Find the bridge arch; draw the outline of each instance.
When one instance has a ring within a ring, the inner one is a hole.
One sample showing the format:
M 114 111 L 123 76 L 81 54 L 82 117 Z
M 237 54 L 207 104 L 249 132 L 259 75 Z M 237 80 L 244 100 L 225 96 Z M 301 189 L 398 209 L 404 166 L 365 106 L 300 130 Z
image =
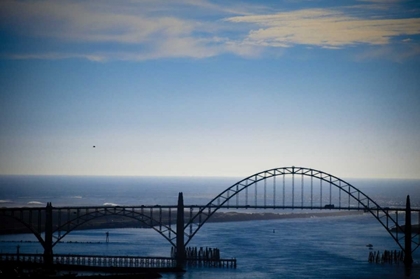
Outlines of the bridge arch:
M 17 221 L 22 224 L 26 228 L 34 235 L 43 247 L 45 247 L 45 242 L 41 235 L 41 232 L 37 231 L 32 225 L 24 221 L 23 219 L 13 215 L 7 215 L 3 214 L 2 217 L 11 218 Z
M 184 231 L 187 232 L 189 227 L 189 233 L 186 233 L 187 239 L 185 246 L 190 242 L 193 237 L 215 212 L 223 208 L 276 208 L 283 209 L 287 208 L 316 209 L 362 210 L 370 212 L 375 218 L 388 232 L 402 250 L 404 250 L 404 246 L 399 242 L 398 231 L 402 231 L 402 228 L 395 219 L 391 216 L 389 208 L 382 208 L 372 199 L 360 190 L 349 183 L 337 177 L 322 171 L 309 168 L 292 166 L 288 167 L 276 168 L 260 172 L 247 177 L 241 180 L 229 187 L 214 198 L 197 212 L 184 227 Z M 311 195 L 308 205 L 304 206 L 304 190 L 303 183 L 305 177 L 310 179 Z M 313 183 L 314 179 L 320 181 L 320 205 L 313 205 L 316 200 L 313 195 Z M 273 203 L 268 205 L 266 192 L 268 179 L 273 181 L 272 191 Z M 263 198 L 264 206 L 258 207 L 258 182 L 264 183 L 262 187 L 264 192 Z M 323 204 L 322 193 L 323 195 L 323 187 L 322 183 L 326 183 L 329 194 L 329 204 Z M 336 199 L 339 203 L 338 207 L 332 204 L 332 190 L 333 186 L 336 191 L 337 195 Z M 254 197 L 255 205 L 251 205 L 248 197 L 248 193 L 250 188 L 254 187 L 254 193 L 250 198 Z M 301 204 L 295 203 L 295 189 L 301 196 Z M 242 204 L 239 203 L 238 195 L 245 192 L 245 202 Z M 296 177 L 301 177 L 302 184 L 301 188 L 295 187 Z M 281 200 L 280 204 L 275 203 L 276 199 L 275 194 L 280 190 Z M 286 176 L 290 178 L 292 187 L 286 188 L 285 181 Z M 286 204 L 286 189 L 291 191 L 289 204 Z M 276 184 L 276 178 L 282 177 L 283 181 L 280 186 Z M 396 229 L 398 235 L 394 235 L 392 229 Z M 342 199 L 346 198 L 347 202 Z M 236 201 L 232 205 L 232 201 Z
M 130 218 L 138 221 L 146 226 L 151 228 L 164 237 L 171 245 L 175 247 L 176 231 L 162 220 L 154 218 L 145 212 L 137 210 L 138 206 L 128 211 L 126 207 L 112 206 L 107 207 L 97 207 L 79 214 L 78 209 L 76 208 L 58 208 L 58 210 L 66 210 L 75 214 L 78 212 L 76 216 L 70 218 L 65 222 L 61 224 L 53 226 L 52 231 L 53 240 L 51 244 L 47 243 L 48 241 L 42 237 L 42 235 L 46 229 L 44 224 L 47 208 L 36 208 L 37 214 L 34 218 L 30 215 L 28 216 L 22 212 L 34 210 L 34 208 L 12 209 L 8 209 L 6 208 L 1 211 L 1 216 L 7 218 L 11 218 L 22 224 L 25 227 L 36 237 L 45 250 L 50 244 L 52 248 L 62 240 L 67 235 L 82 225 L 100 217 L 109 216 L 121 216 Z M 38 220 L 34 225 L 33 221 L 33 218 Z M 53 206 L 50 210 L 56 210 Z M 37 228 L 36 223 L 38 224 L 38 230 Z
M 62 239 L 71 232 L 76 229 L 82 225 L 95 219 L 106 216 L 121 216 L 130 218 L 136 220 L 159 233 L 161 235 L 167 240 L 175 247 L 176 245 L 174 241 L 176 237 L 176 231 L 170 226 L 163 222 L 152 217 L 147 214 L 133 210 L 128 210 L 124 207 L 112 206 L 114 207 L 101 207 L 96 210 L 84 213 L 66 222 L 61 225 L 54 228 L 53 234 L 58 234 L 58 236 L 52 245 L 54 247 Z M 64 234 L 59 233 L 64 230 Z

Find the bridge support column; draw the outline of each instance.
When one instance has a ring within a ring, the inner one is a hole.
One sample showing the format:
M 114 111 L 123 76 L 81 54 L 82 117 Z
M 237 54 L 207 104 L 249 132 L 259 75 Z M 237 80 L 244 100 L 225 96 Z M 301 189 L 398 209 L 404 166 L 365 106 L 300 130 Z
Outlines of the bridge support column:
M 176 247 L 176 258 L 177 268 L 182 269 L 184 268 L 185 262 L 185 254 L 184 233 L 184 209 L 183 194 L 184 193 L 180 192 L 178 197 L 177 214 L 177 226 Z
M 405 237 L 405 255 L 404 260 L 405 266 L 411 266 L 413 261 L 412 257 L 411 242 L 412 233 L 411 216 L 410 197 L 411 196 L 407 195 L 406 206 L 405 227 L 404 231 Z
M 44 252 L 44 264 L 48 265 L 52 265 L 53 261 L 52 240 L 53 236 L 52 205 L 49 201 L 46 207 L 46 214 L 45 229 L 44 244 L 43 242 Z

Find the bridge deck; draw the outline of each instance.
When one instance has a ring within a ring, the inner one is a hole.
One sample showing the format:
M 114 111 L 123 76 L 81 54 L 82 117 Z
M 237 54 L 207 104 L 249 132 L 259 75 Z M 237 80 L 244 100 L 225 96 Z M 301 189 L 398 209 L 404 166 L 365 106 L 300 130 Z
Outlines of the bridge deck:
M 381 210 L 381 208 L 373 207 L 368 208 L 360 206 L 361 207 L 351 206 L 350 207 L 344 206 L 336 206 L 332 207 L 324 206 L 310 206 L 288 205 L 233 205 L 224 205 L 220 206 L 212 205 L 183 205 L 187 209 L 217 208 L 224 209 L 298 209 L 321 210 L 367 210 Z M 53 207 L 54 211 L 59 209 L 64 210 L 81 210 L 112 209 L 128 209 L 132 210 L 141 209 L 173 209 L 177 207 L 177 205 L 143 205 L 139 206 L 138 205 L 134 206 L 73 206 Z M 26 211 L 35 210 L 33 211 L 45 210 L 45 207 L 4 207 L 0 208 L 0 212 L 15 211 Z M 384 209 L 392 211 L 404 211 L 407 209 L 404 207 L 385 207 Z M 411 211 L 418 212 L 420 211 L 420 208 L 411 208 Z

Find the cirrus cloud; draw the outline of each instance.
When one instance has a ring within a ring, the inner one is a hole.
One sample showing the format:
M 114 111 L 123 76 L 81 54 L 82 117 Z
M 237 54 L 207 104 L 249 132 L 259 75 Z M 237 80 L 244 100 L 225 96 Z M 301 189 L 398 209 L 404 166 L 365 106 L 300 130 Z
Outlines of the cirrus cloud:
M 55 1 L 46 0 L 29 2 L 5 1 L 0 3 L 0 26 L 7 26 L 9 30 L 19 36 L 42 40 L 57 42 L 63 46 L 60 52 L 50 49 L 41 53 L 36 51 L 29 51 L 25 53 L 15 53 L 3 52 L 3 55 L 13 59 L 52 59 L 83 58 L 94 61 L 103 61 L 111 59 L 124 60 L 134 60 L 155 59 L 165 57 L 185 57 L 200 58 L 212 56 L 221 53 L 220 45 L 224 43 L 214 39 L 211 33 L 214 28 L 207 24 L 203 27 L 203 23 L 187 17 L 183 17 L 167 11 L 163 8 L 158 8 L 149 1 L 140 1 L 135 4 L 126 1 L 118 4 L 105 1 L 91 1 L 81 2 L 61 0 Z M 71 48 L 75 46 L 84 50 L 76 52 Z
M 361 19 L 349 16 L 340 11 L 325 9 L 307 9 L 295 11 L 284 12 L 268 15 L 242 16 L 232 17 L 227 19 L 228 22 L 254 24 L 256 28 L 251 30 L 246 37 L 244 41 L 250 44 L 277 47 L 290 47 L 294 45 L 303 45 L 316 46 L 324 48 L 341 48 L 346 46 L 359 44 L 378 45 L 382 45 L 389 44 L 392 37 L 407 35 L 416 35 L 420 34 L 420 18 L 392 19 Z
M 391 45 L 399 36 L 399 42 L 406 45 L 406 55 L 418 55 L 411 50 L 418 48 L 418 39 L 412 39 L 420 33 L 420 17 L 405 17 L 401 11 L 399 17 L 391 18 L 385 13 L 369 14 L 370 4 L 363 4 L 345 7 L 327 8 L 303 8 L 278 12 L 279 7 L 259 4 L 259 6 L 242 5 L 227 3 L 217 4 L 207 0 L 194 1 L 188 0 L 177 0 L 171 1 L 155 0 L 121 1 L 101 0 L 81 1 L 59 0 L 17 1 L 5 0 L 0 3 L 0 30 L 7 30 L 6 34 L 13 34 L 12 39 L 18 38 L 18 48 L 11 44 L 9 48 L 0 49 L 0 57 L 11 59 L 85 59 L 97 62 L 102 62 L 110 60 L 137 61 L 166 58 L 190 58 L 197 59 L 211 57 L 229 53 L 244 57 L 257 57 L 269 49 L 277 48 L 276 55 L 283 52 L 278 48 L 288 48 L 298 45 L 313 47 L 340 49 L 357 45 L 382 46 Z

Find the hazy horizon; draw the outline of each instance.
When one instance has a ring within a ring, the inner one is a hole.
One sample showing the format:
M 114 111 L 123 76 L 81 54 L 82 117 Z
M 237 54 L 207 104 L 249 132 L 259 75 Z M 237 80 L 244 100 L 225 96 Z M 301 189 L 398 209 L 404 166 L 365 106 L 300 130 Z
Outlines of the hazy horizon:
M 186 175 L 182 176 L 172 175 L 114 175 L 98 175 L 62 174 L 0 174 L 0 177 L 5 177 L 9 176 L 18 177 L 58 177 L 89 178 L 89 177 L 96 178 L 154 178 L 158 179 L 160 178 L 164 179 L 167 178 L 182 179 L 186 178 L 191 179 L 197 178 L 198 179 L 237 179 L 236 182 L 238 182 L 257 173 L 253 173 L 243 177 L 235 176 L 190 176 Z M 350 180 L 373 181 L 420 181 L 420 178 L 396 178 L 388 177 L 382 178 L 374 177 L 337 177 L 340 179 L 349 182 Z M 329 172 L 330 175 L 337 176 Z

